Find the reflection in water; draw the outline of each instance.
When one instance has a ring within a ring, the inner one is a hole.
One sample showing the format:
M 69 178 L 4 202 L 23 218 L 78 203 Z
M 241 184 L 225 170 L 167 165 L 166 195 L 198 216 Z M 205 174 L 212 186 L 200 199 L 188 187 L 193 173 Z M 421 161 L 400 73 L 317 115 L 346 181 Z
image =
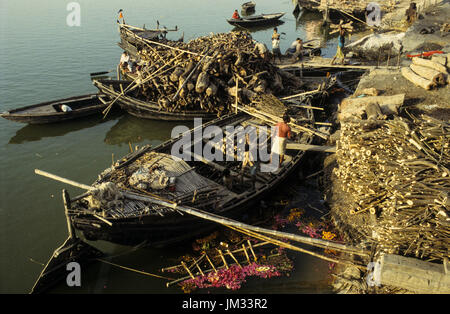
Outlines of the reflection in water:
M 132 143 L 139 143 L 145 140 L 158 141 L 164 141 L 170 138 L 172 130 L 176 125 L 184 125 L 190 128 L 194 127 L 192 122 L 173 122 L 153 120 L 142 119 L 129 115 L 123 115 L 118 121 L 107 133 L 104 140 L 105 143 L 111 145 L 118 145 Z
M 52 137 L 59 137 L 75 131 L 93 127 L 97 125 L 118 118 L 122 113 L 119 111 L 109 112 L 107 117 L 103 120 L 101 115 L 95 115 L 76 120 L 65 121 L 60 123 L 56 123 L 37 125 L 28 124 L 17 131 L 15 135 L 9 140 L 8 144 L 21 144 L 27 142 L 38 141 L 43 138 Z

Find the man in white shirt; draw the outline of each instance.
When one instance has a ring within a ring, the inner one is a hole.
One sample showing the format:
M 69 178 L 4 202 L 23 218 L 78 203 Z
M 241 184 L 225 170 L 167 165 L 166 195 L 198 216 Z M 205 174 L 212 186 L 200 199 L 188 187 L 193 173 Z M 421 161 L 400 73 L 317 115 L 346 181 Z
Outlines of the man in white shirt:
M 122 65 L 126 62 L 129 63 L 130 58 L 127 52 L 125 50 L 121 56 L 120 61 L 120 66 L 124 66 Z

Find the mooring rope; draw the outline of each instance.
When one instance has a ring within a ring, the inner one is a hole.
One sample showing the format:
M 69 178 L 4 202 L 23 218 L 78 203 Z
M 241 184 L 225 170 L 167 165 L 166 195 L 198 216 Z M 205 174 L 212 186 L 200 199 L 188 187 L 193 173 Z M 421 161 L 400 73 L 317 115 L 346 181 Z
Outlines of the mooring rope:
M 168 280 L 175 280 L 175 279 L 158 275 L 142 271 L 138 270 L 128 267 L 113 263 L 99 258 L 96 259 L 96 260 L 119 268 L 134 272 L 144 275 L 158 278 Z

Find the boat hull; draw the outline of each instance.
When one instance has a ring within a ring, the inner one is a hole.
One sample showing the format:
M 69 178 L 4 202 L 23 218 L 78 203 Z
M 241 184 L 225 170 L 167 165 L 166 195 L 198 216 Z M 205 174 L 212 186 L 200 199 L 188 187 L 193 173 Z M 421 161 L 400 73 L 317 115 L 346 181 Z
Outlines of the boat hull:
M 201 118 L 205 120 L 210 120 L 216 118 L 216 114 L 212 114 L 204 111 L 188 111 L 190 110 L 171 112 L 161 110 L 158 104 L 154 102 L 145 101 L 132 97 L 128 95 L 119 97 L 121 94 L 114 86 L 108 85 L 108 83 L 115 84 L 123 83 L 123 89 L 131 82 L 129 81 L 97 80 L 94 80 L 94 85 L 103 93 L 111 99 L 116 99 L 121 108 L 130 114 L 139 118 L 169 121 L 190 121 L 196 118 Z
M 284 14 L 285 13 L 280 13 L 278 14 L 274 14 L 274 16 L 270 18 L 259 18 L 257 17 L 236 19 L 227 19 L 227 22 L 231 25 L 235 26 L 248 27 L 258 26 L 271 25 L 275 23 L 279 23 L 281 21 L 279 20 Z
M 0 116 L 4 118 L 15 122 L 31 124 L 43 124 L 61 122 L 80 118 L 100 113 L 107 107 L 99 100 L 97 94 L 88 94 L 90 95 L 85 95 L 47 102 L 35 105 L 23 107 L 2 113 Z M 58 112 L 55 110 L 51 110 L 52 106 L 66 104 L 71 107 L 80 106 L 80 107 L 69 112 Z M 44 108 L 45 107 L 50 109 L 48 110 L 40 112 L 35 110 L 40 107 Z M 30 112 L 26 112 L 28 109 Z
M 75 228 L 82 231 L 88 240 L 102 240 L 125 245 L 136 245 L 145 242 L 147 246 L 156 247 L 163 247 L 178 244 L 197 237 L 217 229 L 218 224 L 186 214 L 181 214 L 177 211 L 164 213 L 164 216 L 152 215 L 143 215 L 139 217 L 121 218 L 110 219 L 111 224 L 84 214 L 76 215 L 72 217 Z M 214 214 L 244 222 L 251 218 L 260 217 L 260 207 L 255 207 L 263 197 L 282 184 L 300 165 L 305 152 L 296 151 L 291 160 L 275 175 L 268 175 L 269 177 L 262 186 L 255 190 L 250 187 L 243 193 L 227 201 L 221 209 L 213 210 Z M 205 123 L 202 128 L 214 125 L 225 126 L 247 115 L 240 113 L 231 115 Z M 179 138 L 174 138 L 147 151 L 163 151 L 171 147 Z

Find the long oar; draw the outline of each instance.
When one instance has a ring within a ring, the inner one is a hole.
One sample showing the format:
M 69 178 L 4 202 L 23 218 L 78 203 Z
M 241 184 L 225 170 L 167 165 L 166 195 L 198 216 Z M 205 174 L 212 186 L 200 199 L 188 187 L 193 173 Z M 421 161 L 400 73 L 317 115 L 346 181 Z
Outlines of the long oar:
M 326 240 L 312 238 L 273 230 L 250 225 L 208 212 L 191 207 L 180 205 L 174 202 L 162 198 L 156 195 L 152 196 L 145 195 L 145 196 L 130 192 L 121 190 L 121 193 L 126 197 L 130 199 L 161 205 L 167 207 L 204 219 L 228 226 L 247 229 L 256 232 L 258 232 L 284 238 L 298 242 L 320 247 L 339 250 L 345 252 L 349 252 L 360 255 L 368 255 L 368 252 L 364 249 Z M 35 173 L 49 178 L 75 186 L 83 189 L 92 190 L 96 188 L 94 187 L 79 183 L 35 168 Z

